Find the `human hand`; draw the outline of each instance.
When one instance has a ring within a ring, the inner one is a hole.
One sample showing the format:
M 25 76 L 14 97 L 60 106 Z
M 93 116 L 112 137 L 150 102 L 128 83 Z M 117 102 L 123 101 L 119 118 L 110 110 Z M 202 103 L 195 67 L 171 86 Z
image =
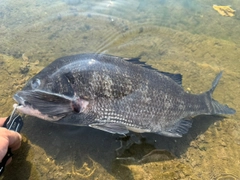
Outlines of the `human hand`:
M 2 127 L 4 123 L 6 120 L 6 118 L 0 118 L 0 162 L 1 162 L 3 158 L 6 154 L 8 150 L 8 148 L 12 148 L 10 149 L 13 150 L 13 151 L 17 149 L 21 146 L 21 139 L 22 139 L 21 135 L 17 132 L 11 130 L 5 129 L 7 128 Z M 10 163 L 11 159 L 12 158 L 10 158 L 7 163 L 8 164 Z

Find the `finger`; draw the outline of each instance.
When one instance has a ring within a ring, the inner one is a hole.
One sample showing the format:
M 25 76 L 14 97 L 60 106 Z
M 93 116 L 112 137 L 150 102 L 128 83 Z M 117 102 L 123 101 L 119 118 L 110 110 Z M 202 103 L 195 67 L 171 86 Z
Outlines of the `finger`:
M 2 127 L 7 118 L 8 117 L 4 118 L 0 118 L 0 127 Z
M 0 148 L 1 146 L 0 151 L 0 160 L 1 162 L 3 158 L 6 154 L 8 149 L 8 144 L 9 146 L 8 141 L 5 137 L 1 136 L 0 137 Z
M 10 130 L 9 139 L 9 146 L 13 151 L 17 149 L 21 146 L 22 137 L 21 134 L 20 134 L 17 132 Z
M 0 127 L 0 162 L 6 154 L 9 147 L 13 150 L 15 150 L 19 148 L 21 144 L 21 139 L 22 139 L 20 134 L 16 132 L 12 131 L 2 127 Z
M 22 138 L 20 134 L 17 132 L 11 130 L 5 129 L 7 128 L 0 127 L 0 136 L 3 140 L 4 139 L 6 140 L 1 142 L 0 140 L 0 146 L 2 142 L 3 143 L 6 143 L 7 140 L 7 146 L 11 148 L 13 150 L 15 150 L 19 148 L 20 147 Z

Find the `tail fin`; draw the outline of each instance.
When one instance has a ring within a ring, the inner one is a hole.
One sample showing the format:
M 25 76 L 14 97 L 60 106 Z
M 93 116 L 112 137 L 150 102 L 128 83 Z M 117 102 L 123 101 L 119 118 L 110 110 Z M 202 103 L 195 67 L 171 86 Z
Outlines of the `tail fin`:
M 222 70 L 216 77 L 213 82 L 212 85 L 212 87 L 207 93 L 209 96 L 211 100 L 210 99 L 211 106 L 212 104 L 211 110 L 211 114 L 217 114 L 215 115 L 226 114 L 235 114 L 236 111 L 235 110 L 231 108 L 226 105 L 223 105 L 216 101 L 217 100 L 212 99 L 212 94 L 214 91 L 219 81 L 222 76 L 222 72 L 223 74 Z

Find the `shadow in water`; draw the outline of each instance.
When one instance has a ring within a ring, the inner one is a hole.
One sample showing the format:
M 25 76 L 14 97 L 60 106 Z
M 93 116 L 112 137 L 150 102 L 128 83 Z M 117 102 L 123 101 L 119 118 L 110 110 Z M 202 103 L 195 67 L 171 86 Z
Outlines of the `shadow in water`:
M 30 147 L 25 137 L 23 137 L 21 148 L 15 151 L 13 151 L 13 155 L 11 163 L 6 167 L 4 172 L 3 175 L 2 180 L 16 179 L 29 179 L 30 176 L 30 174 L 33 180 L 34 178 L 35 180 L 33 173 L 32 175 L 31 175 L 32 165 L 31 162 L 27 161 L 27 157 L 29 152 Z
M 126 177 L 131 177 L 131 174 L 126 175 L 126 167 L 120 165 L 123 164 L 130 164 L 143 163 L 151 161 L 162 161 L 176 158 L 185 153 L 191 141 L 208 129 L 210 125 L 217 121 L 222 119 L 222 117 L 216 116 L 199 116 L 193 119 L 193 125 L 189 132 L 181 138 L 171 138 L 162 136 L 155 134 L 141 134 L 140 143 L 133 143 L 123 150 L 117 158 L 115 149 L 120 147 L 121 142 L 118 135 L 114 135 L 102 131 L 87 127 L 81 127 L 61 125 L 44 121 L 42 120 L 31 117 L 25 117 L 24 120 L 25 125 L 22 132 L 27 136 L 30 141 L 45 150 L 47 154 L 51 156 L 55 161 L 56 164 L 63 164 L 73 160 L 76 169 L 81 167 L 85 161 L 90 162 L 89 157 L 96 162 L 105 168 L 109 173 L 122 179 L 124 175 L 120 173 L 124 171 Z

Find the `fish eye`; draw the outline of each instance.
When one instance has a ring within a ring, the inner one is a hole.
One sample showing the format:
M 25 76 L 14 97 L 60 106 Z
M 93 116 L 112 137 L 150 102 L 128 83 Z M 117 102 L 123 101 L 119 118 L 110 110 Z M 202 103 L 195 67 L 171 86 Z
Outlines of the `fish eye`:
M 31 85 L 32 89 L 35 89 L 39 87 L 41 83 L 40 79 L 35 79 L 31 81 Z

